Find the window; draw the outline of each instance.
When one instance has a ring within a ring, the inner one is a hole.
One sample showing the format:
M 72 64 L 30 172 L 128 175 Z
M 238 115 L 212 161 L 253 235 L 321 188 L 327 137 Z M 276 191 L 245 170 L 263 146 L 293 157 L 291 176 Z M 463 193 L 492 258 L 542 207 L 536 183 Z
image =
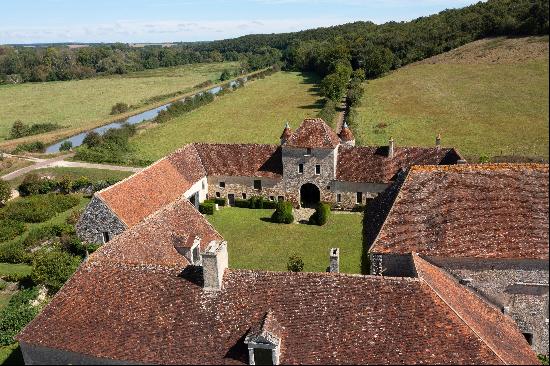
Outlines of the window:
M 254 363 L 257 365 L 274 365 L 273 358 L 273 349 L 254 348 Z
M 304 164 L 299 164 L 298 168 L 298 172 L 299 174 L 303 174 L 304 170 Z
M 220 192 L 216 192 L 216 196 L 217 198 L 221 198 L 221 193 Z
M 202 188 L 204 191 L 205 187 L 205 183 L 206 182 L 202 181 Z
M 219 187 L 221 188 L 225 188 L 225 182 L 219 182 Z
M 276 200 L 275 199 L 275 197 L 273 196 L 269 196 L 269 200 L 272 201 Z
M 103 232 L 102 235 L 103 243 L 106 243 L 110 241 L 110 237 L 109 232 Z
M 315 173 L 316 175 L 320 175 L 321 173 L 321 167 L 320 165 L 316 165 L 315 168 Z
M 254 180 L 254 189 L 258 189 L 258 190 L 262 189 L 262 185 L 261 180 Z
M 312 154 L 312 150 L 311 148 L 307 148 L 306 150 L 306 154 L 304 155 L 309 156 Z
M 362 192 L 357 192 L 357 198 L 356 202 L 357 204 L 361 204 L 362 202 Z
M 337 203 L 341 203 L 341 195 L 342 194 L 338 193 L 336 198 L 337 202 Z
M 246 193 L 242 193 L 242 199 L 246 200 L 247 198 L 247 197 Z
M 276 200 L 280 201 L 284 201 L 285 199 L 285 197 L 283 196 L 278 196 L 278 199 Z
M 533 344 L 533 334 L 531 333 L 522 333 L 525 338 L 530 346 L 531 345 Z

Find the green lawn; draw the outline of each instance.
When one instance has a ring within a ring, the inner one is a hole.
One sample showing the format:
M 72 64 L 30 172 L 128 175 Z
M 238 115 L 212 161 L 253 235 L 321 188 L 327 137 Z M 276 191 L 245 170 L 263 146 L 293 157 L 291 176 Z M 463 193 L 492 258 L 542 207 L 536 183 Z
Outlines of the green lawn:
M 23 264 L 22 264 L 0 263 L 0 277 L 4 275 L 10 275 L 14 274 L 19 275 L 27 275 L 31 273 L 32 267 L 32 266 L 24 264 Z
M 361 273 L 362 237 L 362 214 L 332 214 L 327 224 L 321 227 L 302 224 L 275 224 L 267 221 L 274 210 L 258 210 L 234 208 L 223 208 L 212 216 L 207 216 L 208 219 L 228 243 L 230 268 L 249 269 L 258 269 L 276 271 L 285 271 L 288 258 L 293 252 L 302 257 L 305 265 L 304 271 L 311 272 L 324 272 L 329 264 L 329 249 L 335 247 L 340 248 L 340 271 L 347 273 Z
M 89 127 L 97 124 L 99 120 L 110 118 L 111 107 L 118 102 L 124 102 L 130 105 L 142 106 L 152 97 L 174 93 L 180 91 L 191 91 L 194 86 L 207 80 L 217 80 L 224 68 L 233 69 L 237 68 L 237 63 L 224 63 L 198 64 L 152 70 L 122 75 L 99 77 L 82 80 L 39 83 L 27 83 L 16 85 L 0 85 L 0 141 L 5 139 L 14 120 L 21 120 L 26 123 L 53 122 L 72 127 Z
M 72 167 L 54 167 L 52 168 L 48 168 L 38 169 L 31 172 L 40 176 L 48 176 L 54 178 L 65 176 L 75 179 L 82 177 L 88 177 L 92 182 L 94 181 L 110 179 L 117 179 L 121 180 L 133 174 L 132 172 L 101 169 L 82 168 Z M 16 188 L 22 182 L 27 174 L 9 181 L 13 188 Z
M 142 130 L 138 136 L 132 138 L 131 145 L 141 159 L 157 159 L 190 142 L 260 143 L 278 143 L 286 120 L 295 129 L 304 118 L 315 116 L 319 109 L 319 96 L 315 83 L 319 80 L 312 75 L 290 72 L 279 72 L 260 80 L 250 82 L 245 87 L 218 98 L 213 103 L 156 127 Z
M 353 126 L 358 145 L 386 144 L 390 136 L 394 137 L 397 145 L 433 146 L 436 134 L 441 132 L 443 145 L 457 147 L 461 153 L 474 159 L 481 155 L 495 156 L 508 155 L 538 156 L 548 158 L 549 138 L 549 77 L 548 58 L 547 53 L 545 59 L 525 60 L 515 63 L 487 63 L 479 62 L 467 63 L 445 62 L 433 64 L 420 64 L 407 66 L 379 79 L 368 82 L 365 86 L 366 92 L 359 113 L 359 117 Z

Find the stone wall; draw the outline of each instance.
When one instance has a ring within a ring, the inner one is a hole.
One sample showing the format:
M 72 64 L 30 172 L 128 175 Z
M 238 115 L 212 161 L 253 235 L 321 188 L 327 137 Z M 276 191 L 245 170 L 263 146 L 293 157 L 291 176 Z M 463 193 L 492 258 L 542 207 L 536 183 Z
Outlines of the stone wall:
M 25 365 L 108 365 L 140 364 L 134 362 L 113 360 L 104 358 L 99 358 L 72 352 L 32 345 L 21 342 L 20 345 L 21 351 L 23 355 Z
M 94 196 L 82 214 L 76 226 L 76 230 L 79 237 L 84 241 L 90 243 L 103 243 L 103 233 L 105 232 L 109 233 L 109 237 L 110 239 L 126 230 L 127 226 L 123 223 L 99 197 Z
M 548 354 L 548 345 L 549 339 L 548 328 L 549 284 L 548 280 L 549 272 L 549 262 L 542 260 L 494 260 L 484 259 L 430 258 L 431 262 L 445 269 L 464 283 L 471 287 L 479 294 L 514 319 L 523 333 L 529 333 L 533 335 L 532 346 L 536 353 Z
M 333 181 L 330 189 L 333 191 L 333 199 L 329 202 L 335 202 L 337 208 L 346 209 L 351 209 L 357 204 L 366 204 L 369 199 L 373 199 L 380 193 L 384 191 L 388 186 L 387 184 L 367 183 L 353 182 Z M 357 192 L 362 192 L 362 198 L 361 202 L 357 202 Z M 336 201 L 338 194 L 340 194 L 341 202 Z
M 286 198 L 282 180 L 271 178 L 247 177 L 225 176 L 208 176 L 208 198 L 216 198 L 218 195 L 223 198 L 228 198 L 228 194 L 234 194 L 236 199 L 242 199 L 244 193 L 247 199 L 254 196 L 261 196 L 267 199 L 272 198 L 276 200 L 280 195 Z M 254 180 L 261 180 L 262 188 L 260 189 L 254 189 Z M 222 181 L 226 185 L 224 187 L 219 186 Z

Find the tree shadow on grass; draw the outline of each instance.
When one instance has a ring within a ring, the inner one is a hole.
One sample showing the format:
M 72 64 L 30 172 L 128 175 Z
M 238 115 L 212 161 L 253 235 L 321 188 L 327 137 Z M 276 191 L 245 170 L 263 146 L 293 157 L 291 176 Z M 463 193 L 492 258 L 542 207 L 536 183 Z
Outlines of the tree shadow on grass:
M 20 346 L 16 347 L 18 348 L 13 349 L 9 355 L 4 361 L 1 365 L 24 365 L 24 361 Z
M 315 103 L 307 105 L 301 106 L 298 108 L 303 109 L 315 109 L 319 110 L 323 108 L 323 103 L 324 99 L 317 99 L 315 102 Z

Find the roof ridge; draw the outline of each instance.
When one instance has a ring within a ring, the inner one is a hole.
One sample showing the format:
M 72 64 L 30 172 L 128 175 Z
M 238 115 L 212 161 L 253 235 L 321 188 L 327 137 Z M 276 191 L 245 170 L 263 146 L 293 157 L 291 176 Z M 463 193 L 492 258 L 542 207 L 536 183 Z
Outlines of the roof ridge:
M 419 282 L 419 279 L 415 277 L 400 277 L 396 276 L 388 277 L 375 275 L 365 274 L 346 273 L 322 272 L 298 272 L 280 271 L 276 271 L 253 269 L 227 268 L 226 271 L 236 273 L 246 273 L 257 274 L 261 273 L 266 274 L 271 274 L 293 276 L 301 276 L 324 277 L 337 277 L 358 278 L 365 279 L 382 281 L 399 282 Z
M 416 165 L 411 168 L 411 171 L 416 172 L 446 171 L 454 172 L 469 171 L 473 171 L 516 170 L 528 169 L 536 171 L 548 171 L 549 167 L 549 163 L 476 163 L 474 164 L 466 164 L 444 165 Z

